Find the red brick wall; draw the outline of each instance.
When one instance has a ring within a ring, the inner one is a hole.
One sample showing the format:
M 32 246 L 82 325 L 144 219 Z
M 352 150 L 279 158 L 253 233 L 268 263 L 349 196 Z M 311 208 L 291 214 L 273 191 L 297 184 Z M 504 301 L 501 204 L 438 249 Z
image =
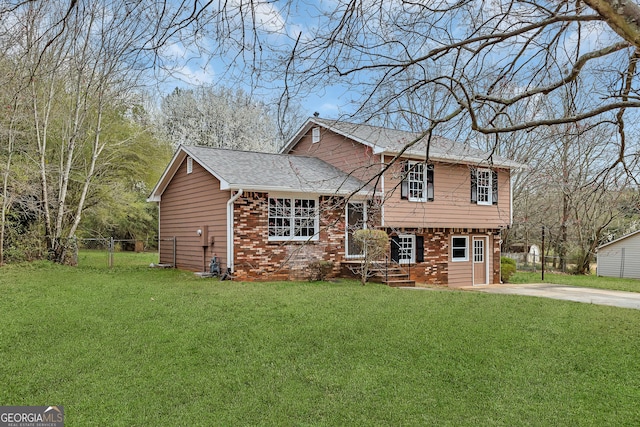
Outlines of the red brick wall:
M 333 261 L 333 270 L 329 277 L 334 277 L 339 274 L 340 263 L 344 257 L 344 209 L 342 201 L 324 197 L 320 198 L 321 213 L 320 218 L 320 235 L 318 241 L 298 242 L 268 242 L 268 197 L 267 193 L 247 192 L 236 201 L 234 207 L 234 217 L 235 231 L 234 235 L 235 269 L 234 276 L 236 280 L 307 280 L 310 276 L 309 264 L 316 260 Z
M 493 235 L 493 264 L 491 269 L 492 275 L 492 284 L 501 284 L 501 265 L 500 261 L 501 253 L 501 234 L 499 230 L 496 230 Z
M 419 283 L 442 285 L 449 285 L 449 258 L 451 235 L 490 235 L 493 244 L 489 246 L 491 253 L 490 279 L 491 283 L 500 284 L 500 230 L 478 229 L 463 229 L 441 228 L 414 229 L 406 228 L 399 230 L 387 230 L 389 234 L 400 232 L 424 237 L 424 262 L 413 264 L 409 267 L 405 267 L 406 271 L 410 270 L 411 279 Z

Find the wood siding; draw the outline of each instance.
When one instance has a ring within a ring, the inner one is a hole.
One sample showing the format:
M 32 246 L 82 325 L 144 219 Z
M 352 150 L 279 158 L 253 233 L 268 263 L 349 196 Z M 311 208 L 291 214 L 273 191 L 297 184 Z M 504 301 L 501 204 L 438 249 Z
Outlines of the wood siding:
M 400 189 L 401 177 L 400 164 L 392 166 L 384 177 L 384 189 L 385 193 L 384 210 L 384 227 L 411 227 L 496 228 L 507 226 L 510 222 L 510 170 L 498 169 L 498 204 L 488 206 L 475 204 L 470 201 L 470 171 L 469 166 L 460 164 L 434 163 L 434 202 L 412 202 L 401 199 Z
M 290 151 L 289 154 L 316 157 L 320 159 L 361 180 L 367 180 L 379 173 L 381 169 L 380 160 L 380 156 L 372 154 L 371 148 L 321 127 L 320 134 L 320 141 L 316 143 L 312 143 L 312 130 L 311 128 Z
M 223 269 L 226 269 L 226 245 L 227 241 L 226 220 L 226 204 L 230 197 L 230 191 L 221 191 L 219 181 L 197 163 L 193 161 L 193 170 L 192 174 L 187 174 L 185 158 L 162 195 L 160 206 L 160 263 L 173 264 L 173 243 L 171 239 L 176 238 L 176 262 L 175 267 L 193 271 L 207 271 L 211 257 L 215 254 L 221 259 Z M 197 233 L 197 229 L 202 229 L 207 238 L 205 243 Z
M 468 236 L 468 253 L 469 257 L 468 261 L 452 261 L 451 252 L 449 250 L 449 268 L 448 287 L 456 287 L 469 286 L 479 281 L 474 276 L 473 249 L 473 238 L 482 238 L 485 242 L 485 261 L 482 268 L 486 269 L 488 264 L 488 272 L 489 276 L 482 279 L 482 282 L 488 284 L 499 283 L 499 264 L 498 267 L 497 275 L 495 271 L 496 266 L 495 262 L 496 256 L 494 249 L 494 236 L 490 232 L 482 234 L 477 233 L 466 230 L 452 230 L 451 236 Z M 497 255 L 499 260 L 499 252 Z M 486 275 L 486 271 L 482 275 Z
M 631 278 L 640 279 L 640 249 L 640 234 L 636 234 L 620 240 L 598 250 L 597 259 L 597 276 Z

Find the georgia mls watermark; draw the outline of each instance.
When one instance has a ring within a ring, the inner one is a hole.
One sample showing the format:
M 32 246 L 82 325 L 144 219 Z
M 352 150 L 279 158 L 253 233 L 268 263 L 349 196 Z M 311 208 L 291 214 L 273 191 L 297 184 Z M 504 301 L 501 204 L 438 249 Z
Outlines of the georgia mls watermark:
M 64 427 L 64 410 L 62 406 L 0 406 L 0 427 Z

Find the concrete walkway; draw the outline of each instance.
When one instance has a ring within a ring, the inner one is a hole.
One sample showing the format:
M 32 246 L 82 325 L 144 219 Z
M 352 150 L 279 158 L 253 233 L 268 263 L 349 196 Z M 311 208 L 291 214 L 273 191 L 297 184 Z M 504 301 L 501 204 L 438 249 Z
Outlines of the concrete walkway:
M 466 287 L 463 289 L 474 291 L 499 294 L 510 294 L 542 297 L 579 302 L 628 308 L 640 310 L 640 293 L 579 287 L 563 285 L 559 285 L 542 283 L 543 284 L 520 284 L 516 285 L 504 284 L 500 285 L 472 286 Z

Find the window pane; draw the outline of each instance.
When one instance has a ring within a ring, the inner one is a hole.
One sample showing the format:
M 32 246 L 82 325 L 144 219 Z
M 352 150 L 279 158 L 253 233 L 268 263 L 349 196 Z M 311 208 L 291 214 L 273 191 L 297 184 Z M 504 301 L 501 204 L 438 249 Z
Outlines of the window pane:
M 481 204 L 490 204 L 491 202 L 492 176 L 491 171 L 487 170 L 477 170 L 477 202 Z
M 291 200 L 283 198 L 269 198 L 269 210 L 268 214 L 269 218 L 269 236 L 287 237 L 291 235 Z
M 474 240 L 474 262 L 479 263 L 485 262 L 484 261 L 484 241 L 482 240 Z
M 423 201 L 426 199 L 425 190 L 425 182 L 424 163 L 410 163 L 405 180 L 408 192 L 408 198 L 412 201 Z
M 463 237 L 452 237 L 452 259 L 467 259 L 467 238 Z
M 316 223 L 317 214 L 316 209 L 316 200 L 308 199 L 269 198 L 268 217 L 269 237 L 294 237 L 307 238 L 312 237 L 317 234 Z

